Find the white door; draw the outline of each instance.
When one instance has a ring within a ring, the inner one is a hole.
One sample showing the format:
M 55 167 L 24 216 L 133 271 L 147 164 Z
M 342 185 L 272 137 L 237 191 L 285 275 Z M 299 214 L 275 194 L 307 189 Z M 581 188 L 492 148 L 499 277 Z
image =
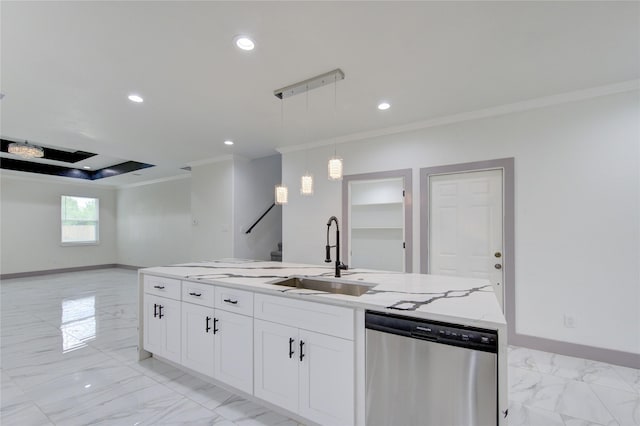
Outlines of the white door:
M 214 309 L 203 306 L 182 302 L 182 365 L 192 369 L 205 375 L 213 377 L 214 369 Z
M 298 381 L 299 377 L 298 340 L 298 329 L 283 325 L 255 319 L 254 324 L 254 345 L 255 349 L 254 378 L 254 395 L 293 412 L 298 412 Z
M 303 356 L 300 366 L 300 414 L 320 424 L 333 425 L 347 425 L 354 424 L 354 413 L 355 409 L 354 396 L 354 342 L 348 340 L 303 330 L 299 330 Z
M 430 197 L 429 208 L 429 274 L 484 278 L 489 279 L 494 287 L 500 306 L 503 307 L 503 209 L 502 170 L 483 171 L 429 176 Z
M 218 330 L 215 336 L 214 377 L 219 380 L 248 393 L 253 394 L 253 318 L 217 309 L 216 315 L 219 320 L 218 325 Z

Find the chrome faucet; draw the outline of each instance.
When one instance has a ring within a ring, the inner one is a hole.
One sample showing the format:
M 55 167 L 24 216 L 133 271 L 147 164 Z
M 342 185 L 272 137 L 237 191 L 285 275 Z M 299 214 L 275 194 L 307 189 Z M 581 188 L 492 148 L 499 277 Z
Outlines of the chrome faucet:
M 328 219 L 327 225 L 326 255 L 325 262 L 328 263 L 332 263 L 330 251 L 332 247 L 336 247 L 335 277 L 341 277 L 340 271 L 348 269 L 347 265 L 340 261 L 340 237 L 338 219 L 334 215 Z M 336 244 L 333 246 L 330 245 L 329 240 L 329 233 L 332 222 L 335 222 L 336 228 Z

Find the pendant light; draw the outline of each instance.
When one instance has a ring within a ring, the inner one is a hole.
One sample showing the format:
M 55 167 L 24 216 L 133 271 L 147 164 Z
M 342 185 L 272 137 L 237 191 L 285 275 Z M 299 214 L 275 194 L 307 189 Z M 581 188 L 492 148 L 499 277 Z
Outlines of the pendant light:
M 275 205 L 283 205 L 288 203 L 288 188 L 282 183 L 275 186 L 275 191 L 274 195 L 275 199 Z M 281 98 L 281 132 L 284 140 L 284 98 Z
M 305 196 L 309 196 L 313 195 L 313 176 L 308 172 L 306 172 L 301 178 L 301 184 L 300 191 L 301 195 Z
M 328 162 L 328 176 L 329 180 L 342 180 L 343 174 L 343 162 L 342 158 L 337 156 L 334 151 L 334 156 L 331 157 Z
M 309 173 L 308 168 L 308 148 L 305 152 L 305 174 L 301 178 L 300 194 L 304 196 L 309 196 L 313 195 L 313 176 Z M 308 116 L 308 106 L 309 88 L 307 83 L 306 88 L 306 106 L 307 118 Z
M 334 155 L 329 159 L 328 164 L 328 180 L 342 180 L 343 174 L 343 159 L 337 156 L 336 151 L 336 144 L 334 144 Z M 334 122 L 338 121 L 337 120 L 337 78 L 334 78 Z
M 288 189 L 285 185 L 281 184 L 279 184 L 275 186 L 275 203 L 276 205 L 280 205 L 287 204 L 288 202 Z
M 285 98 L 303 93 L 307 93 L 308 97 L 308 91 L 314 89 L 330 84 L 332 78 L 334 81 L 334 116 L 337 116 L 337 112 L 336 101 L 337 81 L 345 78 L 344 72 L 338 68 L 328 72 L 288 86 L 273 91 L 274 95 L 281 100 Z M 338 180 L 342 179 L 342 158 L 335 155 L 329 161 L 328 169 L 329 171 L 329 179 L 334 180 Z M 300 191 L 301 195 L 312 195 L 314 186 L 313 175 L 306 171 L 301 178 L 301 186 Z M 276 188 L 285 188 L 284 185 L 280 185 Z M 285 193 L 285 189 L 280 189 L 281 193 Z M 334 117 L 334 121 L 337 121 L 337 117 Z M 283 196 L 283 201 L 287 196 Z M 308 109 L 308 100 L 307 102 L 307 111 Z

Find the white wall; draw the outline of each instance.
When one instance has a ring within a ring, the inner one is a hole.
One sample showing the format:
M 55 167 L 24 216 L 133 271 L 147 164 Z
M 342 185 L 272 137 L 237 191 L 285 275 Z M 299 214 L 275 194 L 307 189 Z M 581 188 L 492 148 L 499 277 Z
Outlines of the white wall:
M 233 257 L 233 231 L 234 227 L 233 216 L 233 159 L 216 162 L 192 167 L 191 192 L 191 210 L 192 218 L 195 222 L 192 232 L 191 261 L 210 260 Z
M 271 251 L 277 250 L 277 243 L 281 241 L 282 235 L 282 206 L 275 206 L 259 223 L 249 235 L 244 232 L 259 218 L 274 201 L 274 187 L 281 181 L 281 158 L 280 154 L 252 160 L 235 159 L 234 164 L 234 183 L 233 187 L 234 201 L 234 257 L 250 259 L 269 260 Z
M 338 145 L 338 152 L 345 160 L 345 175 L 413 167 L 414 231 L 414 265 L 419 265 L 419 198 L 420 191 L 419 168 L 508 157 L 515 157 L 516 320 L 518 333 L 623 351 L 640 353 L 640 166 L 639 93 L 634 91 L 500 116 L 429 128 Z M 334 148 L 329 146 L 283 154 L 283 182 L 296 189 L 307 157 L 316 180 L 315 195 L 310 198 L 302 198 L 295 189 L 290 191 L 290 200 L 283 210 L 284 261 L 311 263 L 322 263 L 327 217 L 341 214 L 341 183 L 326 180 L 326 162 Z M 562 321 L 565 313 L 575 317 L 575 328 L 565 328 Z
M 181 263 L 191 261 L 191 179 L 187 177 L 179 179 L 117 189 L 117 235 L 118 243 L 117 258 L 119 264 L 145 267 Z
M 116 193 L 115 189 L 59 181 L 30 175 L 18 176 L 1 173 L 0 178 L 0 214 L 1 218 L 0 241 L 0 273 L 6 274 L 116 263 Z M 99 245 L 68 246 L 61 246 L 61 195 L 66 195 L 99 198 Z

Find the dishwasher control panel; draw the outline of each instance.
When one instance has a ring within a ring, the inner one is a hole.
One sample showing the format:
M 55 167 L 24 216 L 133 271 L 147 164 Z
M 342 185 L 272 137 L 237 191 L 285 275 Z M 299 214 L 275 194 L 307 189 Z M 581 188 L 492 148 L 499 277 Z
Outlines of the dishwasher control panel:
M 497 353 L 497 343 L 498 339 L 496 331 L 422 319 L 382 313 L 371 311 L 367 311 L 365 315 L 365 327 L 371 329 L 389 333 L 461 347 L 488 352 Z

